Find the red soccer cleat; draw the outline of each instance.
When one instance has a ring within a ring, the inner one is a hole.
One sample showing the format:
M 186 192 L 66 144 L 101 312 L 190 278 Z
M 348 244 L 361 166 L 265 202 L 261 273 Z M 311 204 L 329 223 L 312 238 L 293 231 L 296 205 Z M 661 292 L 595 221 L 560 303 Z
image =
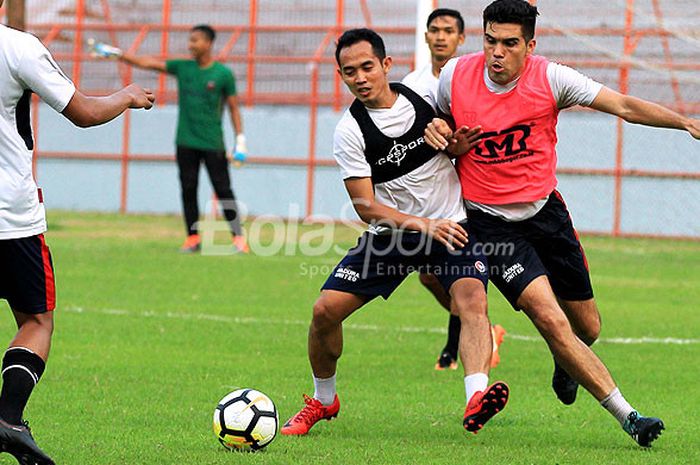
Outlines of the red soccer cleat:
M 484 425 L 490 419 L 504 408 L 507 402 L 509 394 L 509 388 L 504 382 L 496 382 L 484 391 L 480 391 L 475 393 L 470 400 L 466 408 L 463 423 L 465 429 L 476 434 Z
M 195 253 L 200 251 L 201 247 L 201 242 L 199 234 L 192 234 L 187 237 L 184 242 L 180 249 L 180 253 Z
M 336 393 L 333 403 L 329 406 L 323 406 L 319 400 L 304 395 L 305 407 L 285 423 L 280 432 L 284 435 L 302 435 L 307 434 L 310 429 L 319 421 L 324 419 L 329 421 L 337 416 L 340 408 L 339 400 Z
M 497 367 L 500 362 L 500 356 L 498 352 L 500 346 L 503 341 L 504 337 L 506 333 L 505 329 L 501 325 L 495 324 L 497 325 L 492 325 L 491 330 L 493 342 L 493 347 L 492 356 L 490 364 L 490 367 L 493 368 Z
M 246 254 L 250 252 L 250 248 L 245 237 L 246 236 L 238 235 L 233 237 L 232 241 L 236 250 L 236 252 Z

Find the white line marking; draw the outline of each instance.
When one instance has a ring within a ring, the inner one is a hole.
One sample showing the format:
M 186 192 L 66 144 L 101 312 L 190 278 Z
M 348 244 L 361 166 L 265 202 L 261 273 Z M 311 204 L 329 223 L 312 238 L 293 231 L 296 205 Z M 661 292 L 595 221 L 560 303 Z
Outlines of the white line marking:
M 87 309 L 80 307 L 65 307 L 60 310 L 72 313 L 85 313 L 144 318 L 159 318 L 183 320 L 211 321 L 235 324 L 245 324 L 287 326 L 302 326 L 306 328 L 309 324 L 309 320 L 279 319 L 263 319 L 255 317 L 234 317 L 222 315 L 199 313 L 163 312 L 145 311 L 131 311 L 116 309 Z M 601 338 L 596 343 L 611 344 L 621 344 L 625 345 L 636 344 L 689 345 L 700 344 L 700 339 L 693 338 L 687 339 L 668 337 L 663 338 L 647 337 L 635 338 L 617 337 Z M 435 334 L 446 334 L 446 328 L 401 326 L 390 327 L 367 324 L 344 323 L 343 329 L 373 332 L 389 332 Z M 531 342 L 542 342 L 542 337 L 515 334 L 508 332 L 505 337 L 510 339 Z

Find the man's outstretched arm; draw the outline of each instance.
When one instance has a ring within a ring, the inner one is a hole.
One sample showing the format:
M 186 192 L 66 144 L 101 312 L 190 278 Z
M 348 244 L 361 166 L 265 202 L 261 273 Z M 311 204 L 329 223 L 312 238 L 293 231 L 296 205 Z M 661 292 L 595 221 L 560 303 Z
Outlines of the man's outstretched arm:
M 700 120 L 686 117 L 660 105 L 638 98 L 621 94 L 607 87 L 603 87 L 590 106 L 590 108 L 617 116 L 630 123 L 640 124 L 648 126 L 684 130 L 696 139 L 700 139 Z
M 166 63 L 165 61 L 155 58 L 147 56 L 139 56 L 127 53 L 123 53 L 117 58 L 122 62 L 144 69 L 160 72 L 167 72 Z
M 129 108 L 140 109 L 138 108 L 149 109 L 153 106 L 154 96 L 150 90 L 143 89 L 136 84 L 132 84 L 110 95 L 101 97 L 86 96 L 77 89 L 68 104 L 61 113 L 78 127 L 89 127 L 99 125 L 112 120 Z

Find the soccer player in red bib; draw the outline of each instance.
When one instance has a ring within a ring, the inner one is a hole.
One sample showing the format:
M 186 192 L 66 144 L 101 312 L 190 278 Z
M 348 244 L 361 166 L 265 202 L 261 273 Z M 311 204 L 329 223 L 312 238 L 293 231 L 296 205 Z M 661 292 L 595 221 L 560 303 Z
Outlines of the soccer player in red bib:
M 429 91 L 432 99 L 436 99 L 439 83 L 438 77 L 441 69 L 452 57 L 456 56 L 458 47 L 464 42 L 464 19 L 458 11 L 446 8 L 437 8 L 427 18 L 425 39 L 430 51 L 431 61 L 421 68 L 415 70 L 404 77 L 402 83 L 414 89 L 420 88 Z M 447 340 L 435 364 L 435 369 L 440 371 L 448 369 L 454 370 L 458 368 L 458 357 L 461 323 L 459 315 L 450 314 L 447 331 Z M 420 281 L 434 296 L 439 303 L 449 312 L 451 307 L 450 298 L 436 277 L 427 273 L 420 273 L 419 277 Z M 498 350 L 505 334 L 504 328 L 500 325 L 492 325 L 493 350 L 490 367 L 495 368 L 501 360 Z
M 489 255 L 490 278 L 515 309 L 524 311 L 546 340 L 555 359 L 555 370 L 551 386 L 564 404 L 574 403 L 578 384 L 582 384 L 641 446 L 649 447 L 665 427 L 660 419 L 642 416 L 625 400 L 605 366 L 589 347 L 599 337 L 600 316 L 594 299 L 585 256 L 563 199 L 556 189 L 556 125 L 559 111 L 577 104 L 618 116 L 629 122 L 688 131 L 696 139 L 700 138 L 700 122 L 638 98 L 622 95 L 565 66 L 554 63 L 534 54 L 536 43 L 534 38 L 537 8 L 524 0 L 496 0 L 483 13 L 484 51 L 452 59 L 441 71 L 437 101 L 439 111 L 448 116 L 433 121 L 426 129 L 426 140 L 431 146 L 458 154 L 457 167 L 472 229 L 495 253 Z M 482 132 L 478 145 L 462 143 L 464 131 L 478 129 Z
M 79 126 L 86 127 L 101 124 L 111 120 L 128 108 L 151 108 L 154 95 L 133 84 L 107 97 L 88 97 L 79 92 L 57 65 L 47 50 L 35 36 L 0 25 L 0 78 L 0 299 L 7 300 L 19 329 L 2 358 L 2 389 L 0 393 L 0 451 L 12 454 L 21 464 L 50 465 L 55 463 L 36 444 L 23 417 L 23 412 L 33 389 L 43 374 L 49 353 L 53 328 L 53 311 L 56 305 L 54 273 L 51 255 L 44 238 L 46 227 L 42 193 L 34 181 L 32 172 L 33 140 L 30 117 L 31 94 L 36 93 L 51 107 Z

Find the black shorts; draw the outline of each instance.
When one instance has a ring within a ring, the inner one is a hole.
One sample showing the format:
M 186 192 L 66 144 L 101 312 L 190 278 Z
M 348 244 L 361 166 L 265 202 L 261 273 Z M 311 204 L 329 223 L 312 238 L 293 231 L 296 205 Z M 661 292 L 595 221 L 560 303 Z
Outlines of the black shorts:
M 38 314 L 55 310 L 55 284 L 52 260 L 49 249 L 45 242 L 43 234 L 40 235 L 16 239 L 0 240 L 0 299 L 6 299 L 13 310 L 30 314 Z
M 486 257 L 473 248 L 476 240 L 465 223 L 461 224 L 469 234 L 470 241 L 464 248 L 451 251 L 442 244 L 420 233 L 408 232 L 400 232 L 386 235 L 365 233 L 359 238 L 357 246 L 350 250 L 335 268 L 323 286 L 321 290 L 337 290 L 373 298 L 380 295 L 386 300 L 411 272 L 428 273 L 436 277 L 447 292 L 456 281 L 462 278 L 473 278 L 481 281 L 486 289 L 488 282 L 488 263 Z
M 533 217 L 523 221 L 509 222 L 483 212 L 475 210 L 469 210 L 469 222 L 472 229 L 484 243 L 484 251 L 488 254 L 490 279 L 517 311 L 516 301 L 529 283 L 539 276 L 547 276 L 556 296 L 565 300 L 587 300 L 593 297 L 593 293 L 586 258 L 565 203 L 558 192 L 554 191 L 550 196 L 544 207 Z

